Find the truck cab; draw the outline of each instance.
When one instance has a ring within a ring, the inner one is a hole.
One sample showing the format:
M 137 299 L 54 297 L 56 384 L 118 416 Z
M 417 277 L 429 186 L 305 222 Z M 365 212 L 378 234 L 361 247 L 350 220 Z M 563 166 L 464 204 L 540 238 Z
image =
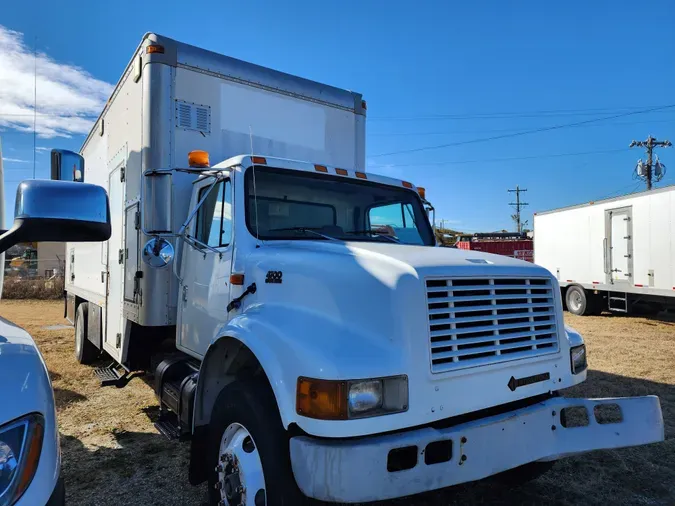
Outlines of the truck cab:
M 143 40 L 79 153 L 53 152 L 53 178 L 92 182 L 109 189 L 112 235 L 106 245 L 68 245 L 66 312 L 74 321 L 76 357 L 84 364 L 103 354 L 112 358 L 111 366 L 94 370 L 104 385 L 124 386 L 139 369 L 153 375 L 160 411 L 157 429 L 172 439 L 191 439 L 190 481 L 196 484 L 208 480 L 212 505 L 296 505 L 303 495 L 326 501 L 354 503 L 399 497 L 480 479 L 503 471 L 525 469 L 523 477 L 546 471 L 561 456 L 599 449 L 650 443 L 664 439 L 660 402 L 654 397 L 602 400 L 561 398 L 557 393 L 586 379 L 586 356 L 582 336 L 564 325 L 558 284 L 548 271 L 525 261 L 479 252 L 437 247 L 430 215 L 433 208 L 413 183 L 365 172 L 365 103 L 360 94 L 270 70 L 149 33 Z M 623 415 L 611 424 L 598 424 L 594 412 L 601 405 L 614 405 Z M 588 413 L 588 424 L 568 429 L 566 409 L 577 407 Z
M 243 473 L 291 477 L 288 469 L 265 465 L 265 456 L 254 449 L 253 470 L 237 470 L 249 457 L 238 445 L 248 438 L 257 442 L 262 432 L 275 434 L 272 453 L 289 454 L 293 479 L 303 494 L 324 500 L 355 502 L 403 496 L 429 489 L 421 478 L 433 478 L 434 488 L 474 480 L 514 468 L 545 470 L 570 447 L 579 451 L 659 440 L 662 436 L 660 409 L 656 398 L 618 399 L 603 402 L 617 407 L 631 426 L 622 443 L 597 422 L 585 435 L 568 431 L 565 411 L 574 407 L 594 412 L 600 401 L 559 398 L 557 392 L 586 380 L 585 348 L 580 334 L 564 326 L 558 284 L 547 271 L 531 263 L 497 255 L 437 247 L 423 200 L 412 183 L 359 171 L 278 158 L 251 155 L 234 157 L 211 167 L 202 167 L 193 184 L 189 210 L 175 260 L 180 284 L 175 347 L 195 361 L 170 387 L 185 404 L 195 403 L 192 417 L 181 420 L 185 431 L 191 422 L 194 455 L 207 455 L 217 447 L 215 473 L 209 473 L 216 498 L 243 500 L 235 491 Z M 242 399 L 236 410 L 260 413 L 247 426 L 220 413 L 229 391 Z M 144 248 L 144 262 L 154 263 L 153 252 L 159 238 Z M 173 361 L 169 367 L 159 366 L 156 378 L 182 367 Z M 161 405 L 166 413 L 183 411 L 171 400 Z M 527 447 L 534 429 L 541 446 Z M 246 400 L 251 394 L 265 401 L 259 407 Z M 296 487 L 281 487 L 292 498 Z M 214 433 L 222 439 L 206 447 Z M 265 488 L 255 480 L 245 488 Z M 199 466 L 193 464 L 193 477 L 200 476 Z M 337 470 L 327 465 L 337 459 Z M 166 394 L 157 390 L 161 403 Z

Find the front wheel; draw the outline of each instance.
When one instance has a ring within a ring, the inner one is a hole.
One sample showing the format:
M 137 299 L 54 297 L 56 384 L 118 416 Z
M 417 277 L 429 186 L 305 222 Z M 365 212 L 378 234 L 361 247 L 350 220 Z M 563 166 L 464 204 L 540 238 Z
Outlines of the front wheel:
M 291 469 L 288 436 L 282 425 L 275 399 L 270 387 L 262 381 L 236 382 L 224 388 L 216 401 L 209 428 L 209 493 L 211 505 L 238 506 L 295 506 L 302 503 L 302 495 L 297 486 Z

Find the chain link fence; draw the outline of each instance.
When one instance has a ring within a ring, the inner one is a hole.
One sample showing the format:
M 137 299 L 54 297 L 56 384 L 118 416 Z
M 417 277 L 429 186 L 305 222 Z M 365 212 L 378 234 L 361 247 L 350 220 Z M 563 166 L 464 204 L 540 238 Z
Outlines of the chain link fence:
M 41 259 L 17 257 L 10 259 L 6 259 L 4 263 L 4 277 L 2 299 L 59 299 L 63 297 L 64 284 L 65 262 L 59 258 Z

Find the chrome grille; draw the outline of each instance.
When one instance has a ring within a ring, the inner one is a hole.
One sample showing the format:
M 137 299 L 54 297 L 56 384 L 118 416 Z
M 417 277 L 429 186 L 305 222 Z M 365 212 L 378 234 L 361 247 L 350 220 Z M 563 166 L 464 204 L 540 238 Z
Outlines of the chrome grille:
M 434 374 L 470 367 L 480 366 L 558 352 L 558 338 L 553 288 L 548 278 L 447 278 L 426 280 L 431 352 L 431 369 Z

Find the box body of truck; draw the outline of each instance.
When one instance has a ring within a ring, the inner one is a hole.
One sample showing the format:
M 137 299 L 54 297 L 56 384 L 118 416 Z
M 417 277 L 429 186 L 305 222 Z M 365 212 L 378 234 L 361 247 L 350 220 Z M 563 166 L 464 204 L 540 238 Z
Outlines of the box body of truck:
M 616 311 L 628 311 L 634 303 L 660 304 L 664 307 L 675 303 L 675 248 L 671 239 L 675 233 L 675 185 L 658 189 L 539 213 L 534 216 L 535 232 L 534 246 L 536 263 L 548 269 L 556 278 L 563 289 L 572 286 L 582 287 L 590 295 L 604 296 L 602 307 Z
M 598 449 L 649 443 L 664 438 L 659 399 L 564 399 L 555 394 L 586 379 L 585 347 L 581 335 L 564 326 L 558 282 L 545 269 L 516 259 L 480 252 L 438 247 L 419 191 L 411 182 L 365 173 L 365 104 L 359 94 L 294 77 L 150 34 L 143 39 L 104 110 L 75 159 L 73 178 L 102 186 L 109 192 L 112 236 L 105 246 L 68 244 L 66 313 L 74 315 L 77 359 L 86 364 L 104 350 L 121 369 L 101 382 L 123 387 L 136 369 L 152 373 L 161 415 L 155 426 L 166 436 L 191 439 L 190 479 L 193 484 L 208 480 L 211 505 L 299 505 L 301 493 L 319 500 L 357 502 L 397 497 L 474 480 L 523 466 L 544 472 L 557 457 Z M 618 427 L 594 423 L 567 430 L 563 410 L 580 405 L 590 416 L 600 404 L 615 404 L 625 414 Z M 52 167 L 61 178 L 63 162 Z
M 110 197 L 113 235 L 106 244 L 72 244 L 67 246 L 66 287 L 73 308 L 78 297 L 106 310 L 91 316 L 101 320 L 103 349 L 119 362 L 125 363 L 133 323 L 147 327 L 176 325 L 178 283 L 173 269 L 151 270 L 141 261 L 140 250 L 147 240 L 140 223 L 141 175 L 146 169 L 186 165 L 189 151 L 205 150 L 213 160 L 224 160 L 233 156 L 254 151 L 284 158 L 305 160 L 365 170 L 365 105 L 361 95 L 279 72 L 149 33 L 138 48 L 81 150 L 86 162 L 83 180 L 107 188 Z M 173 174 L 173 216 L 167 217 L 172 232 L 176 232 L 186 219 L 193 177 L 185 174 Z M 155 210 L 159 214 L 167 212 L 169 205 Z

